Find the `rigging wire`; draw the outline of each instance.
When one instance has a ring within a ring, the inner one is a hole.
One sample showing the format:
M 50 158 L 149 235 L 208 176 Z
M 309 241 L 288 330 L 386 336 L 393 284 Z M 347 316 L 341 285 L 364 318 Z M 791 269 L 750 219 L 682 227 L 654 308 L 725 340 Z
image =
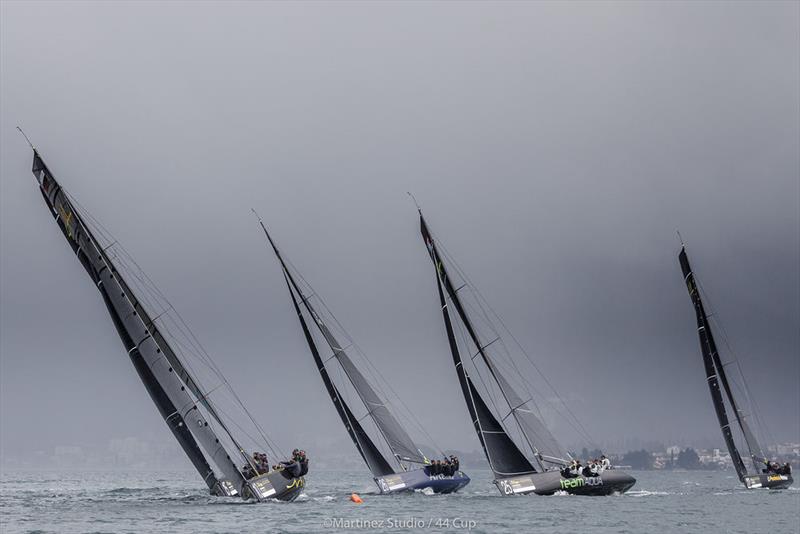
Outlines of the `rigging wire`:
M 125 265 L 124 269 L 134 276 L 138 281 L 140 286 L 153 297 L 167 304 L 167 308 L 160 314 L 169 317 L 191 345 L 197 347 L 195 354 L 201 362 L 205 360 L 210 369 L 221 381 L 232 395 L 239 406 L 258 430 L 270 450 L 275 454 L 281 448 L 273 447 L 269 438 L 243 403 L 237 393 L 224 376 L 216 364 L 183 319 L 180 314 L 152 280 L 107 228 L 86 208 L 62 186 L 62 190 L 72 203 L 80 209 L 87 217 L 89 223 L 105 240 L 112 242 L 107 248 L 114 247 L 117 252 L 124 254 L 127 258 L 137 269 L 141 276 L 136 276 L 135 272 L 122 258 L 118 256 Z M 163 327 L 173 341 L 179 342 L 177 337 L 164 325 Z M 177 320 L 170 315 L 177 315 Z
M 710 311 L 707 315 L 714 323 L 715 329 L 718 330 L 725 347 L 732 358 L 727 362 L 723 362 L 724 365 L 735 363 L 738 370 L 738 377 L 741 382 L 741 387 L 737 380 L 733 380 L 734 384 L 743 392 L 750 407 L 750 411 L 763 437 L 765 437 L 773 444 L 777 443 L 769 428 L 760 416 L 758 405 L 755 398 L 752 394 L 745 376 L 742 369 L 739 357 L 734 350 L 730 342 L 726 329 L 719 318 L 719 314 L 715 309 L 712 301 L 696 273 L 694 273 L 695 280 Z M 765 455 L 759 443 L 755 443 L 762 455 Z
M 347 346 L 355 350 L 366 364 L 373 379 L 373 383 L 385 385 L 393 395 L 402 405 L 411 423 L 419 429 L 437 450 L 444 456 L 444 452 L 437 444 L 414 414 L 408 407 L 390 383 L 372 362 L 354 339 L 349 334 L 342 324 L 320 296 L 293 263 L 290 259 L 283 257 L 284 261 L 292 270 L 294 274 L 306 287 L 309 291 L 311 296 L 305 298 L 309 300 L 313 295 L 319 303 L 327 316 L 332 320 L 340 334 L 345 338 Z M 377 389 L 382 393 L 382 400 L 386 406 L 396 413 L 400 412 L 380 385 Z
M 597 448 L 595 440 L 577 417 L 533 359 L 506 325 L 499 315 L 482 295 L 450 253 L 440 239 L 434 236 L 435 240 L 443 252 L 446 258 L 476 297 L 476 302 L 487 309 L 513 341 L 516 346 L 522 353 L 554 394 L 560 403 L 568 413 L 570 417 L 565 417 L 557 407 L 545 399 L 544 400 L 572 426 L 587 442 L 591 446 Z M 533 387 L 521 372 L 520 377 L 528 387 Z M 531 395 L 530 390 L 526 388 L 527 392 Z

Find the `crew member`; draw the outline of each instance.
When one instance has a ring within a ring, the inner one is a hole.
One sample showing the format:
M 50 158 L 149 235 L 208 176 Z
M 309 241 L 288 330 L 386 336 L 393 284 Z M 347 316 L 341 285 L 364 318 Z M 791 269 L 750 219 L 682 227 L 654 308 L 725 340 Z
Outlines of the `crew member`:
M 601 455 L 601 472 L 607 469 L 611 469 L 611 463 L 609 459 L 604 455 Z

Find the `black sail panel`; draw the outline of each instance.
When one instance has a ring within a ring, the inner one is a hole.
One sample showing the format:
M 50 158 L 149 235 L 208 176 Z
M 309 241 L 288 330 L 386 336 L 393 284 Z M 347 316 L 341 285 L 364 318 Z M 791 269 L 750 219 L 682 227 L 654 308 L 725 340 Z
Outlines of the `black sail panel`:
M 483 439 L 493 472 L 497 475 L 504 476 L 510 476 L 536 472 L 535 469 L 513 441 L 485 403 L 471 380 L 467 377 L 471 397 L 475 407 L 475 425 Z
M 215 464 L 225 478 L 239 485 L 243 482 L 243 478 L 208 424 L 162 354 L 161 348 L 154 340 L 150 326 L 142 320 L 137 299 L 96 240 L 45 164 L 38 151 L 34 150 L 32 171 L 39 184 L 43 198 L 72 249 L 100 292 L 131 360 L 154 403 L 191 461 L 208 485 L 213 488 L 218 480 L 208 459 Z
M 291 298 L 304 335 L 315 363 L 328 393 L 347 431 L 368 467 L 374 476 L 384 476 L 395 472 L 360 424 L 333 383 L 329 375 L 301 309 L 294 291 L 296 291 L 302 300 L 301 293 L 278 251 L 273 244 L 273 249 L 279 259 Z
M 707 380 L 713 402 L 722 433 L 739 479 L 743 480 L 747 471 L 735 443 L 719 383 L 719 371 L 722 366 L 718 368 L 715 363 L 714 356 L 716 350 L 698 289 L 685 249 L 682 249 L 679 255 L 679 260 L 686 285 L 691 299 L 695 309 L 698 332 Z
M 360 451 L 364 459 L 374 476 L 378 477 L 396 473 L 395 472 L 371 439 L 352 412 L 347 404 L 342 401 L 341 403 L 352 428 L 348 428 L 358 439 L 361 445 Z
M 446 273 L 424 219 L 420 212 L 421 232 L 436 270 L 437 287 L 448 341 L 455 368 L 466 404 L 480 442 L 492 470 L 496 476 L 506 476 L 537 472 L 522 452 L 508 435 L 489 409 L 469 377 L 463 364 L 453 328 L 442 283 L 449 283 L 446 279 Z

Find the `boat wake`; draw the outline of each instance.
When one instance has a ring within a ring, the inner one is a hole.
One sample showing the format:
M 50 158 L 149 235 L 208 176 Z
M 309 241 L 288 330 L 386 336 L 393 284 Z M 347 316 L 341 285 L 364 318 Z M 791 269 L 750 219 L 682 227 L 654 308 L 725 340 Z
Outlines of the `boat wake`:
M 673 492 L 659 491 L 636 490 L 634 491 L 628 491 L 627 494 L 628 496 L 637 497 L 662 496 L 673 495 L 675 494 Z
M 140 488 L 121 487 L 117 488 L 114 488 L 106 491 L 106 493 L 113 495 L 130 495 L 144 493 L 153 493 L 163 491 L 163 488 L 158 487 Z

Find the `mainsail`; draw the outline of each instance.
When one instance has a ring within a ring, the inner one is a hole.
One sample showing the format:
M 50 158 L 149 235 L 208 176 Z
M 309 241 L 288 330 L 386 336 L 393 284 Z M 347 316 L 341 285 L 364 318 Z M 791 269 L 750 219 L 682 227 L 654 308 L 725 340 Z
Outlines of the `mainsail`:
M 490 466 L 496 476 L 509 476 L 537 472 L 534 467 L 514 442 L 483 400 L 464 367 L 450 317 L 449 308 L 445 293 L 456 309 L 458 314 L 484 361 L 503 392 L 514 416 L 519 417 L 517 410 L 525 405 L 485 353 L 485 345 L 481 344 L 450 279 L 420 210 L 421 232 L 437 272 L 437 283 L 441 306 L 450 348 L 459 380 L 472 420 Z
M 38 182 L 45 201 L 56 221 L 79 260 L 100 292 L 113 322 L 135 368 L 157 408 L 192 463 L 210 488 L 215 489 L 221 481 L 228 481 L 241 491 L 244 478 L 200 408 L 208 414 L 227 433 L 227 437 L 238 447 L 247 462 L 247 457 L 227 430 L 208 400 L 207 394 L 202 391 L 159 330 L 104 248 L 100 245 L 46 165 L 35 147 L 32 170 Z
M 723 390 L 748 448 L 755 472 L 758 473 L 765 460 L 765 456 L 749 425 L 743 412 L 737 405 L 724 366 L 719 355 L 712 331 L 703 305 L 694 274 L 689 263 L 688 256 L 683 246 L 678 258 L 689 294 L 695 309 L 698 332 L 707 380 L 720 427 L 739 479 L 743 481 L 747 471 L 731 431 L 731 425 L 723 398 Z
M 342 420 L 366 463 L 375 476 L 382 476 L 394 472 L 352 413 L 330 378 L 325 362 L 321 358 L 317 347 L 304 318 L 298 302 L 302 302 L 304 307 L 333 353 L 332 357 L 338 361 L 352 385 L 367 409 L 367 414 L 372 418 L 384 439 L 397 460 L 424 464 L 426 460 L 407 432 L 391 412 L 386 404 L 354 363 L 326 323 L 299 286 L 262 221 L 259 221 L 282 268 L 285 277 L 308 344 L 323 380 Z

